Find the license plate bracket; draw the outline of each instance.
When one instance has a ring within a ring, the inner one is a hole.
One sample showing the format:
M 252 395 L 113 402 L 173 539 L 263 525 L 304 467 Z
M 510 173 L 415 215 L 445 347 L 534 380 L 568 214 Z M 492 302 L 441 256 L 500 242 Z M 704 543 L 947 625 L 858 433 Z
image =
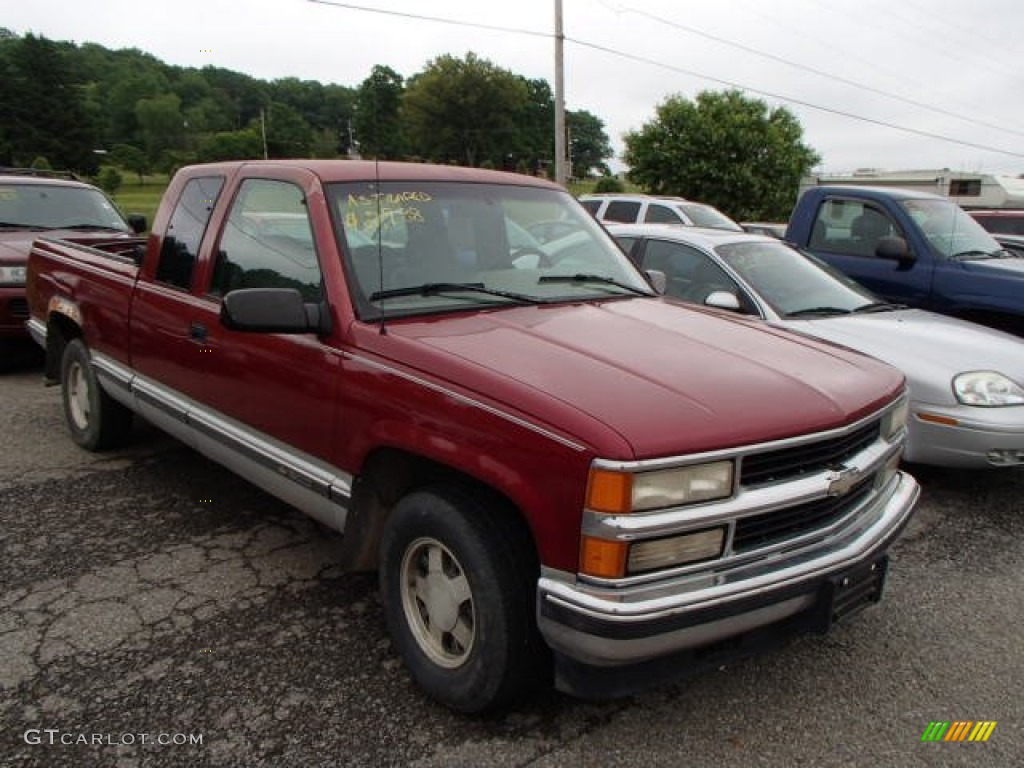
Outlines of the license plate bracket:
M 830 577 L 822 589 L 817 611 L 815 626 L 816 630 L 823 633 L 827 632 L 838 622 L 881 600 L 888 569 L 888 556 L 884 555 L 877 559 Z

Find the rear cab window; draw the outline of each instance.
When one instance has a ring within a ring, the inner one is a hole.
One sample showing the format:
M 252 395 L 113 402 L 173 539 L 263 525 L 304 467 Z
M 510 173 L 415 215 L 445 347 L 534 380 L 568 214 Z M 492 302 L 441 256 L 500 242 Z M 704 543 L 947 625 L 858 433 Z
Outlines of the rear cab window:
M 172 212 L 166 232 L 162 242 L 156 271 L 155 280 L 165 285 L 187 291 L 191 289 L 193 274 L 199 248 L 209 222 L 213 209 L 224 183 L 224 177 L 202 177 L 188 180 Z

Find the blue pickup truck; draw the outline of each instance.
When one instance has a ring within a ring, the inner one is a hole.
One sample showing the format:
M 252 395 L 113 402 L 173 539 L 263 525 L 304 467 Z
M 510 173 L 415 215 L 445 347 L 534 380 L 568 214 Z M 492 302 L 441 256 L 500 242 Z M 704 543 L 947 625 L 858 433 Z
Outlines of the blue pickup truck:
M 1005 250 L 984 229 L 951 200 L 929 193 L 882 187 L 822 186 L 809 189 L 798 200 L 787 227 L 786 240 L 808 251 L 890 301 L 952 315 L 1024 336 L 1024 260 Z

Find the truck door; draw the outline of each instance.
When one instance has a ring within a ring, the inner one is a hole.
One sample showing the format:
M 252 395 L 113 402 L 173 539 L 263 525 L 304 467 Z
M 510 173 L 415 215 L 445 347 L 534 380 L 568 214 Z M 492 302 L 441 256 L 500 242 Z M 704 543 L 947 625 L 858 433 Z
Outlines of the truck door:
M 236 289 L 268 287 L 289 287 L 298 289 L 308 303 L 328 300 L 320 265 L 321 252 L 334 252 L 331 244 L 315 242 L 312 215 L 327 216 L 325 206 L 306 205 L 310 195 L 319 196 L 319 184 L 311 174 L 296 169 L 287 173 L 275 170 L 275 178 L 243 178 L 237 187 L 211 255 L 203 312 L 197 313 L 192 321 L 202 326 L 205 346 L 203 402 L 216 411 L 310 455 L 329 461 L 332 455 L 337 387 L 341 369 L 340 350 L 311 333 L 294 335 L 232 331 L 223 326 L 219 319 L 221 297 Z
M 887 300 L 915 306 L 927 305 L 930 297 L 933 266 L 928 254 L 916 254 L 920 257 L 914 262 L 901 262 L 876 255 L 879 242 L 883 237 L 898 236 L 910 242 L 906 233 L 884 209 L 867 201 L 852 198 L 830 197 L 823 200 L 815 213 L 808 249 L 814 254 Z

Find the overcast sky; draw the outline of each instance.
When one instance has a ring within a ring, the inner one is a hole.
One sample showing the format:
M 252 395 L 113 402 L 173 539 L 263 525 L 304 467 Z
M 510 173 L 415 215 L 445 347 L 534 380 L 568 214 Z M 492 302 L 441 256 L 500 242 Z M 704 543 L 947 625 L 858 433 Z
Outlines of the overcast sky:
M 1024 2 L 1017 0 L 602 0 L 564 0 L 566 108 L 590 111 L 603 120 L 617 152 L 622 150 L 621 135 L 654 119 L 656 106 L 672 93 L 692 97 L 701 90 L 740 86 L 750 95 L 792 109 L 804 127 L 804 140 L 820 154 L 825 172 L 847 172 L 860 168 L 961 170 L 1024 174 Z M 263 79 L 294 77 L 357 87 L 375 64 L 386 65 L 408 78 L 438 55 L 473 53 L 517 74 L 554 83 L 554 0 L 475 1 L 461 0 L 339 0 L 335 5 L 297 0 L 0 0 L 0 26 L 57 40 L 98 43 L 110 48 L 135 47 L 176 66 L 220 66 Z M 534 33 L 530 34 L 443 23 L 393 14 L 429 16 Z

